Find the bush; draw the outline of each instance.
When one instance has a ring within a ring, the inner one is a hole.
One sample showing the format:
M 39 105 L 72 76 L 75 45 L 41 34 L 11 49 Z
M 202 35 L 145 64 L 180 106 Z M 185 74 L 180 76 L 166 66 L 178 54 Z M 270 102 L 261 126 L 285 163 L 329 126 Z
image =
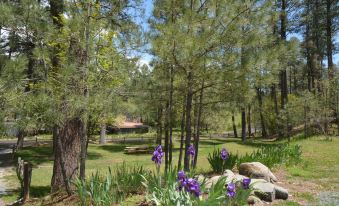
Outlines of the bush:
M 245 162 L 260 162 L 270 168 L 277 164 L 293 164 L 298 163 L 301 159 L 301 154 L 302 154 L 300 145 L 295 145 L 283 144 L 281 145 L 267 146 L 259 148 L 259 149 L 249 154 L 247 153 L 243 156 L 229 154 L 229 158 L 225 161 L 222 160 L 220 156 L 220 150 L 214 150 L 212 154 L 210 153 L 208 157 L 208 160 L 212 168 L 214 173 L 222 173 L 227 169 L 231 169 L 235 166 Z
M 79 179 L 75 180 L 75 185 L 77 189 L 77 193 L 81 201 L 81 205 L 108 206 L 113 204 L 118 203 L 125 199 L 128 195 L 132 194 L 141 193 L 145 190 L 142 184 L 143 177 L 149 176 L 149 172 L 141 166 L 137 166 L 129 168 L 124 164 L 118 167 L 113 171 L 109 168 L 109 173 L 105 176 L 101 176 L 98 171 L 90 177 L 88 181 L 83 181 Z
M 213 172 L 218 173 L 222 173 L 227 169 L 231 169 L 235 166 L 237 161 L 239 158 L 238 154 L 235 155 L 231 154 L 230 153 L 227 160 L 223 160 L 221 157 L 220 153 L 221 153 L 220 149 L 216 149 L 218 150 L 214 150 L 212 154 L 210 153 L 207 158 L 213 170 Z
M 287 164 L 297 163 L 301 158 L 301 149 L 300 145 L 295 145 L 293 146 L 288 144 L 284 144 L 282 145 L 278 145 L 262 147 L 259 149 L 251 153 L 252 154 L 247 154 L 239 158 L 238 164 L 240 164 L 246 162 L 260 162 L 270 168 L 271 168 L 275 165 L 284 163 Z

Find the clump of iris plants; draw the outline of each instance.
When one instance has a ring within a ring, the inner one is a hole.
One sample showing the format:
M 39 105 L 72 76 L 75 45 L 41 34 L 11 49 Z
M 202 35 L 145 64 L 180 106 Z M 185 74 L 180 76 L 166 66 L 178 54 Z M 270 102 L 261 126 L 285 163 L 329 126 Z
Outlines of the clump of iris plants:
M 179 171 L 178 174 L 178 180 L 179 186 L 178 188 L 180 191 L 184 189 L 185 191 L 190 193 L 197 197 L 199 197 L 201 194 L 200 186 L 198 181 L 196 179 L 192 178 L 187 178 L 184 172 L 185 171 Z
M 226 206 L 243 205 L 247 205 L 247 200 L 250 195 L 252 191 L 252 190 L 250 187 L 251 179 L 249 178 L 245 178 L 241 181 L 228 183 L 226 186 L 226 190 L 224 198 L 225 198 L 225 204 Z

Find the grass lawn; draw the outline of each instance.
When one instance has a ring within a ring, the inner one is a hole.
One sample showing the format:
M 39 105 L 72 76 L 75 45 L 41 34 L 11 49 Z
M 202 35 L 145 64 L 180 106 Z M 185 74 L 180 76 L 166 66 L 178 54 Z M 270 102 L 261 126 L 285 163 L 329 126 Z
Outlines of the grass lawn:
M 286 182 L 286 186 L 290 191 L 293 197 L 291 201 L 279 202 L 278 205 L 300 205 L 296 202 L 306 201 L 311 202 L 319 201 L 315 195 L 319 195 L 321 192 L 330 191 L 339 192 L 339 154 L 337 151 L 339 147 L 339 137 L 334 137 L 330 142 L 321 136 L 311 138 L 293 141 L 292 144 L 298 144 L 302 145 L 303 157 L 303 161 L 294 166 L 281 166 L 273 169 L 276 171 L 284 171 L 283 177 Z M 121 164 L 124 162 L 128 165 L 141 165 L 150 169 L 154 169 L 154 165 L 151 159 L 151 155 L 128 155 L 123 153 L 125 146 L 148 145 L 135 142 L 125 144 L 109 143 L 103 146 L 92 144 L 89 145 L 86 175 L 90 175 L 98 170 L 103 173 L 107 172 L 108 167 L 114 168 L 117 164 Z M 53 162 L 52 155 L 52 148 L 50 146 L 28 147 L 18 153 L 18 155 L 27 161 L 31 161 L 35 166 L 32 177 L 31 190 L 31 196 L 36 197 L 41 197 L 47 195 L 50 190 L 50 182 L 52 174 L 52 166 Z M 232 153 L 246 154 L 264 145 L 282 143 L 280 142 L 267 142 L 255 141 L 243 144 L 237 139 L 230 138 L 228 139 L 206 140 L 201 140 L 199 149 L 198 168 L 198 172 L 208 172 L 211 170 L 207 159 L 208 154 L 216 148 L 226 148 Z M 174 142 L 175 150 L 173 157 L 173 161 L 176 166 L 177 162 L 179 142 Z M 311 188 L 288 188 L 293 186 L 294 183 L 310 185 Z M 14 172 L 12 176 L 7 176 L 12 185 L 16 183 Z M 127 202 L 123 205 L 130 205 Z M 11 199 L 9 196 L 5 199 Z

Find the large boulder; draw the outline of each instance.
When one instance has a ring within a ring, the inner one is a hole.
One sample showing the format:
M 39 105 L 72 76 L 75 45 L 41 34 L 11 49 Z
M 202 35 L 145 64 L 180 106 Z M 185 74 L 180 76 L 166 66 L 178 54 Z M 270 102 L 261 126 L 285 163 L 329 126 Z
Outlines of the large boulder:
M 271 183 L 267 182 L 257 182 L 257 183 L 253 185 L 254 191 L 255 196 L 259 197 L 260 199 L 268 202 L 272 202 L 276 198 L 276 194 L 275 185 Z
M 259 162 L 252 162 L 248 163 L 244 163 L 240 164 L 239 169 L 239 174 L 253 178 L 262 179 L 263 179 L 269 182 L 277 182 L 277 179 L 267 166 L 266 166 Z
M 286 190 L 286 189 L 279 186 L 275 185 L 275 197 L 276 199 L 280 199 L 287 200 L 288 198 L 288 190 Z

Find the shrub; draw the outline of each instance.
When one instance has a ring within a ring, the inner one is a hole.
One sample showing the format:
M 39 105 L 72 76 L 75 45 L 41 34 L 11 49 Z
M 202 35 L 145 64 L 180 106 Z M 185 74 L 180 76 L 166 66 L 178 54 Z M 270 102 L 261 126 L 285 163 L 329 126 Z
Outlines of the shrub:
M 270 168 L 277 164 L 293 164 L 298 163 L 301 159 L 301 154 L 302 154 L 300 145 L 296 145 L 282 144 L 283 145 L 266 146 L 258 149 L 249 154 L 247 153 L 243 156 L 236 155 L 230 154 L 226 161 L 222 160 L 220 154 L 220 150 L 214 150 L 212 154 L 210 153 L 208 157 L 208 160 L 212 168 L 214 173 L 222 173 L 226 169 L 231 169 L 235 166 L 245 162 L 260 162 Z
M 262 147 L 259 149 L 255 151 L 250 154 L 247 154 L 239 158 L 238 164 L 240 164 L 246 162 L 260 162 L 270 168 L 277 164 L 281 164 L 284 163 L 288 164 L 297 163 L 301 158 L 301 149 L 300 145 L 294 145 L 294 146 L 287 144 L 281 144 L 283 145 L 278 145 Z
M 143 177 L 149 176 L 149 172 L 141 166 L 137 166 L 129 168 L 124 164 L 118 167 L 113 171 L 109 168 L 109 172 L 104 176 L 100 175 L 98 171 L 90 177 L 87 181 L 83 181 L 79 179 L 75 180 L 75 185 L 77 189 L 77 193 L 80 199 L 82 205 L 106 206 L 121 202 L 123 200 L 130 194 L 142 193 L 144 190 L 142 183 Z
M 220 149 L 216 149 L 218 150 L 214 150 L 212 154 L 210 153 L 207 158 L 213 170 L 213 172 L 218 173 L 222 173 L 227 169 L 231 169 L 235 166 L 237 161 L 239 158 L 238 154 L 235 155 L 231 154 L 228 155 L 228 159 L 227 160 L 223 160 L 220 154 L 221 153 Z

